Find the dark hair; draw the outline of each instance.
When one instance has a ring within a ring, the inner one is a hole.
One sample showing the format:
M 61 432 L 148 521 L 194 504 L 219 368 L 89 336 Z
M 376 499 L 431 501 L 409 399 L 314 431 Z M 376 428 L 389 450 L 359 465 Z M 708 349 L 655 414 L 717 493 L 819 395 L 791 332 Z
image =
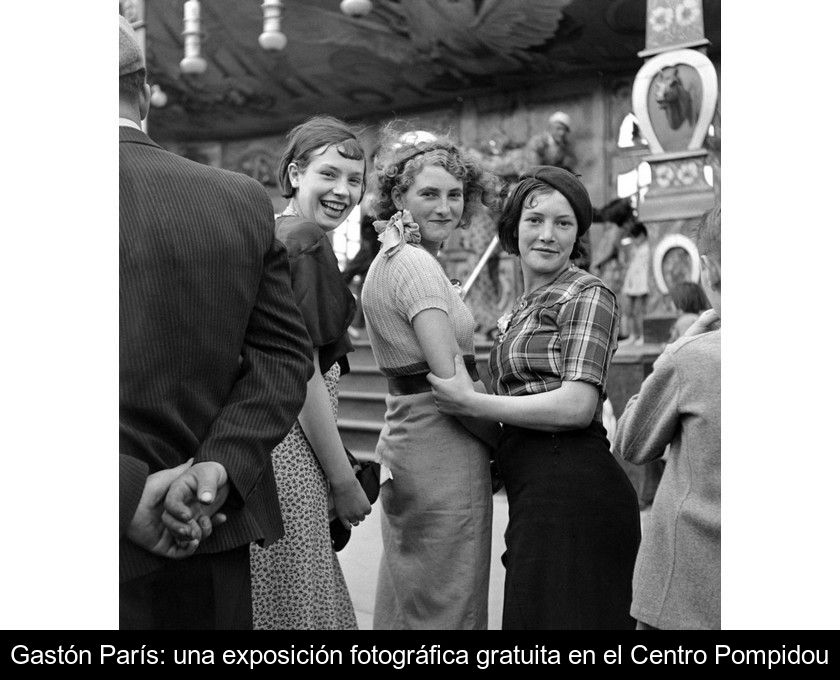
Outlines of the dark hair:
M 141 93 L 146 82 L 146 71 L 144 67 L 138 70 L 119 76 L 119 98 L 127 102 L 133 102 L 139 99 Z
M 365 160 L 362 185 L 362 196 L 365 190 L 366 159 L 364 151 L 354 130 L 347 124 L 340 120 L 330 116 L 315 116 L 296 126 L 288 134 L 286 147 L 281 156 L 277 173 L 278 183 L 283 197 L 290 198 L 295 194 L 288 173 L 288 166 L 294 162 L 302 173 L 310 162 L 314 152 L 326 146 L 335 145 L 338 152 L 342 157 L 352 160 Z
M 639 222 L 632 226 L 628 234 L 634 238 L 642 234 L 645 238 L 648 238 L 648 232 L 644 224 Z
M 601 208 L 594 211 L 593 222 L 610 222 L 620 226 L 629 221 L 635 220 L 635 216 L 633 207 L 630 198 L 615 198 Z
M 677 309 L 685 313 L 698 314 L 710 308 L 710 304 L 705 294 L 702 289 L 698 284 L 691 282 L 684 281 L 677 284 L 669 291 L 673 302 Z
M 719 267 L 721 263 L 721 211 L 720 204 L 716 204 L 715 206 L 704 214 L 698 227 L 695 239 L 700 256 L 705 255 L 714 260 Z
M 558 190 L 548 184 L 531 176 L 520 181 L 513 187 L 504 207 L 498 223 L 498 233 L 501 246 L 505 252 L 515 255 L 519 255 L 518 240 L 518 227 L 523 209 L 532 207 L 537 196 L 547 195 Z M 570 255 L 570 261 L 580 257 L 585 254 L 581 241 L 579 225 L 578 230 Z
M 376 199 L 373 205 L 377 216 L 381 219 L 387 219 L 397 210 L 392 197 L 394 187 L 403 194 L 410 188 L 416 177 L 426 165 L 440 166 L 458 180 L 462 181 L 464 189 L 464 206 L 461 218 L 457 226 L 464 229 L 468 226 L 480 203 L 492 208 L 498 205 L 498 181 L 494 175 L 486 171 L 477 158 L 457 146 L 445 137 L 437 137 L 434 141 L 411 144 L 401 144 L 395 139 L 396 133 L 392 128 L 386 127 L 382 134 L 380 153 L 377 157 L 375 174 L 377 181 Z

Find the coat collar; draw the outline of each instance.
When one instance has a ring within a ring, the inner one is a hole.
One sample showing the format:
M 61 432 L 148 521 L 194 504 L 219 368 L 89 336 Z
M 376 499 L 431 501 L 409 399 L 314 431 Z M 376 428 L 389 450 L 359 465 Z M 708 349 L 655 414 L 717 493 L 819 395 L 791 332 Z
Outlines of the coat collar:
M 137 143 L 147 145 L 156 148 L 160 148 L 146 133 L 128 126 L 119 126 L 119 143 Z

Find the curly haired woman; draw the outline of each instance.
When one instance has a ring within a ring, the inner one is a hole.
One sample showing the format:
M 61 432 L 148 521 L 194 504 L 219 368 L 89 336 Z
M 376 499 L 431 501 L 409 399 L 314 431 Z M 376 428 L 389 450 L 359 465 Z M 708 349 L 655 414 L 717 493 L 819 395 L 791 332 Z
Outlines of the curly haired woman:
M 465 228 L 482 201 L 489 202 L 494 192 L 494 179 L 473 159 L 446 139 L 415 141 L 411 144 L 383 141 L 377 165 L 379 230 L 382 246 L 369 271 L 361 295 L 375 360 L 389 382 L 385 423 L 376 450 L 388 477 L 381 489 L 383 552 L 376 593 L 374 629 L 487 629 L 487 617 L 492 508 L 488 444 L 496 434 L 492 427 L 438 413 L 425 375 L 453 376 L 455 356 L 462 356 L 476 382 L 472 315 L 437 260 L 437 253 L 456 228 Z

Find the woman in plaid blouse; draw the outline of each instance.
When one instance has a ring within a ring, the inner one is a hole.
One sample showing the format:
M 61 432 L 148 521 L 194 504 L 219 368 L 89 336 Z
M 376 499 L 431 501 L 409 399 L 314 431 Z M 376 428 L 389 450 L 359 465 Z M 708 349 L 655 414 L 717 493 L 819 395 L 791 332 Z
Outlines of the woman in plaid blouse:
M 438 408 L 445 413 L 483 418 L 503 422 L 504 430 L 497 457 L 508 495 L 509 515 L 504 560 L 506 573 L 503 625 L 504 629 L 634 629 L 630 613 L 633 566 L 641 534 L 636 493 L 611 454 L 601 418 L 608 366 L 617 346 L 618 313 L 615 295 L 598 279 L 570 263 L 579 254 L 580 237 L 591 225 L 592 206 L 586 189 L 573 173 L 550 166 L 537 166 L 526 171 L 512 191 L 499 223 L 500 242 L 507 252 L 519 255 L 526 292 L 512 311 L 500 319 L 499 334 L 491 355 L 492 395 L 476 393 L 459 360 L 454 377 L 445 380 L 429 375 Z

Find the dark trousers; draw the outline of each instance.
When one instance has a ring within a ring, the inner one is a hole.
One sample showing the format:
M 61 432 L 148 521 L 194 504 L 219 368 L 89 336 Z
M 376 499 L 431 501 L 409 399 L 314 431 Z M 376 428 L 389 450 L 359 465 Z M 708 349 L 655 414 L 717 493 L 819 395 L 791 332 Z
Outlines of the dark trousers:
M 195 555 L 184 560 L 173 561 L 163 569 L 127 582 L 120 584 L 120 630 L 252 629 L 252 622 L 249 545 L 220 553 Z

